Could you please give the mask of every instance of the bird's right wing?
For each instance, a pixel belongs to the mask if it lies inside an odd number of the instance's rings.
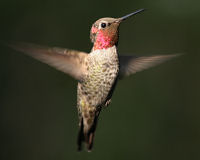
[[[84,76],[86,73],[85,61],[88,55],[87,53],[63,48],[51,47],[46,47],[34,44],[21,42],[17,42],[17,43],[6,44],[10,47],[16,50],[24,53],[34,58],[51,66],[61,71],[70,75],[74,78],[80,81],[81,81]]]

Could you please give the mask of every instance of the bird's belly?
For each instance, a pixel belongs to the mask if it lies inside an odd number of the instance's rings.
[[[90,106],[100,106],[104,104],[107,99],[107,97],[115,81],[118,74],[119,69],[118,65],[113,65],[115,64],[108,66],[110,65],[98,65],[92,66],[92,68],[85,81],[84,82],[79,84],[79,94],[81,99]]]

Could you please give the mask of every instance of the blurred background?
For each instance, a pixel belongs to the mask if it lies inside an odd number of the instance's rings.
[[[129,19],[120,26],[119,54],[147,55],[160,54],[187,53],[186,54],[156,67],[136,74],[119,82],[112,99],[111,105],[102,111],[95,137],[94,150],[90,153],[84,152],[78,153],[76,143],[78,128],[78,120],[76,106],[76,88],[77,82],[67,75],[7,47],[0,45],[0,132],[1,136],[0,141],[1,150],[0,159],[5,160],[39,160],[54,159],[58,160],[75,159],[115,160],[122,159],[131,159],[144,160],[148,159],[161,160],[195,160],[200,159],[200,65],[200,49],[199,44],[200,30],[200,0],[157,0],[153,1],[143,0],[136,0],[110,1],[106,0],[94,1],[42,0],[1,0],[0,11],[0,39],[8,41],[23,41],[46,45],[70,48],[89,52],[92,46],[89,37],[90,26],[98,19],[104,17],[120,17],[141,8],[146,8],[147,11]]]

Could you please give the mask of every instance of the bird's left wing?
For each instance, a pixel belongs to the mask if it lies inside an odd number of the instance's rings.
[[[74,78],[80,81],[84,76],[86,73],[85,61],[88,55],[87,53],[63,48],[51,47],[47,47],[34,44],[21,42],[16,42],[18,43],[11,43],[6,45],[16,50],[24,53],[34,58],[51,66],[63,72],[68,74]]]
[[[120,68],[119,77],[122,78],[126,76],[128,76],[135,73],[149,68],[155,66],[164,62],[180,55],[181,54],[175,54],[171,55],[164,55],[146,56],[119,56],[120,66]]]

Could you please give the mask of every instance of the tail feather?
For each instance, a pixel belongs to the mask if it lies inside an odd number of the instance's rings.
[[[77,144],[78,142],[78,151],[81,151],[82,149],[82,142],[85,142],[88,152],[90,152],[92,150],[94,139],[95,132],[97,124],[98,118],[99,113],[95,116],[94,121],[92,125],[89,130],[85,131],[84,130],[84,126],[83,119],[82,117],[80,129],[79,130],[78,139]]]
[[[78,147],[78,151],[81,151],[82,149],[82,143],[84,140],[83,127],[83,117],[81,120],[81,123],[78,135],[77,143]]]
[[[97,124],[98,117],[96,115],[94,121],[94,122],[92,126],[88,132],[87,134],[87,138],[85,142],[86,142],[88,151],[91,151],[93,146],[94,137]]]

